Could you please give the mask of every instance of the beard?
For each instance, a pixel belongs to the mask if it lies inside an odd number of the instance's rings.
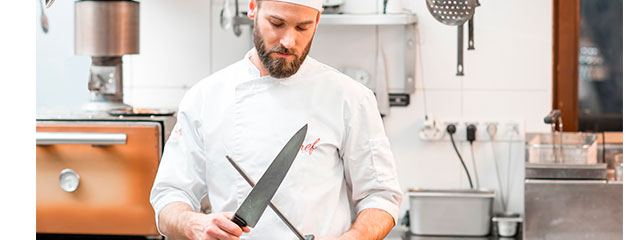
[[[266,49],[265,43],[259,30],[257,21],[255,21],[254,32],[253,30],[255,48],[256,48],[259,58],[261,62],[272,77],[279,78],[287,78],[293,75],[297,72],[307,56],[311,47],[313,36],[312,38],[303,51],[300,56],[296,51],[286,48],[281,45],[276,45]],[[270,55],[275,52],[292,55],[293,59],[288,63],[286,58],[273,59]]]

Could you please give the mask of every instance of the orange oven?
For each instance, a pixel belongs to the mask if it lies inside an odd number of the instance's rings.
[[[153,237],[159,235],[155,226],[154,213],[149,201],[150,192],[158,166],[163,146],[174,123],[174,118],[165,118],[142,121],[138,118],[134,120],[102,120],[78,121],[38,120],[36,128],[36,231],[39,237],[54,234],[117,235]]]

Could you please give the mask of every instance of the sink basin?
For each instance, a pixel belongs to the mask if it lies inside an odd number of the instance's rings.
[[[560,134],[556,132],[555,134],[549,133],[542,133],[529,136],[527,143],[527,162],[531,163],[546,164],[597,164],[597,139],[596,135],[592,133],[572,132],[565,132],[561,134],[561,146],[560,143]]]
[[[591,179],[604,180],[608,177],[606,171],[607,165],[603,162],[599,162],[597,156],[597,140],[596,135],[591,133],[571,132],[566,132],[562,134],[562,145],[560,148],[560,138],[558,132],[553,137],[551,133],[527,134],[526,150],[527,152],[525,168],[525,178],[530,179]]]

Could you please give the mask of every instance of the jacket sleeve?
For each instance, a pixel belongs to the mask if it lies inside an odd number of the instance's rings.
[[[343,149],[341,153],[344,164],[346,182],[351,190],[351,195],[357,216],[363,210],[370,208],[382,209],[392,215],[397,225],[398,213],[403,196],[398,181],[394,159],[377,106],[376,101],[371,91],[367,90],[365,94],[359,102],[352,103],[349,112],[349,121],[346,121]]]
[[[165,145],[163,155],[161,159],[156,177],[150,195],[150,202],[155,211],[155,220],[158,226],[158,217],[161,210],[167,205],[174,202],[182,202],[188,204],[195,211],[200,211],[201,199],[206,195],[207,191],[205,179],[205,160],[203,139],[200,133],[201,122],[199,116],[199,108],[197,104],[202,102],[195,89],[191,89],[184,97],[181,101],[177,115],[177,121],[168,140]]]

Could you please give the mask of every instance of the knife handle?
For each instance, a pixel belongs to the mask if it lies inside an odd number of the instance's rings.
[[[238,215],[234,214],[231,220],[233,222],[239,226],[241,227],[245,227],[247,226],[247,222],[240,217]]]
[[[314,240],[315,236],[314,238],[314,235],[310,234],[311,235],[305,235],[305,240]]]

